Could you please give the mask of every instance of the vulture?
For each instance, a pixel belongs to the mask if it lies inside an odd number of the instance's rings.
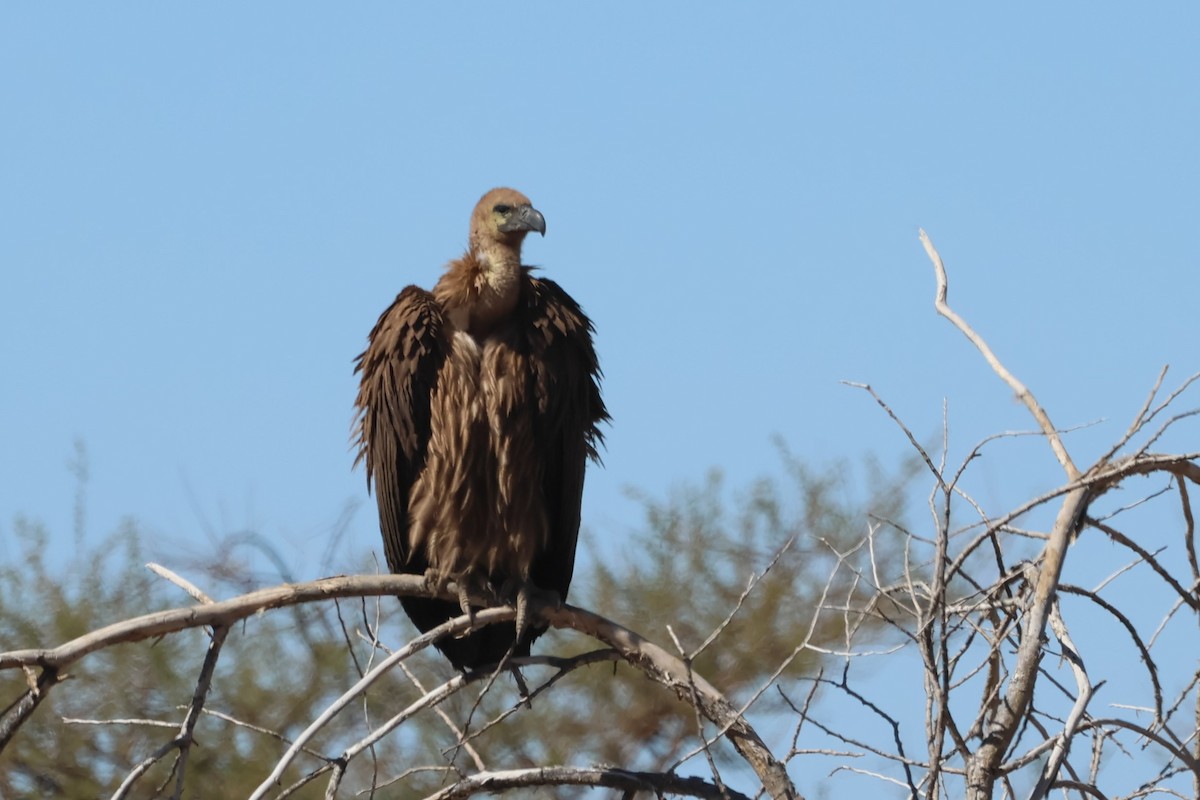
[[[577,303],[554,281],[538,277],[520,260],[523,241],[531,230],[545,236],[545,219],[524,194],[509,188],[498,188],[484,194],[471,215],[467,251],[449,264],[431,292],[410,284],[380,316],[354,369],[360,376],[354,438],[376,499],[387,564],[392,572],[422,575],[436,587],[452,581],[459,587],[459,603],[419,597],[401,597],[403,608],[422,632],[464,613],[471,614],[467,594],[478,591],[518,605],[517,622],[487,626],[459,638],[439,640],[437,646],[457,669],[468,670],[501,662],[507,654],[524,657],[545,626],[525,625],[524,607],[535,590],[566,599],[573,572],[586,462],[598,459],[599,424],[609,419],[598,387],[601,374],[592,339],[593,325]]]

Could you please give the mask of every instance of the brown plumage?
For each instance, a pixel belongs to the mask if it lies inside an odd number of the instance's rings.
[[[566,598],[574,567],[585,465],[602,439],[597,424],[608,419],[598,386],[600,371],[591,338],[592,326],[575,301],[551,280],[535,278],[520,259],[521,244],[530,229],[545,234],[545,220],[522,193],[501,187],[485,194],[472,213],[467,253],[450,264],[432,292],[408,285],[381,316],[355,366],[362,378],[357,399],[356,439],[377,499],[386,557],[392,572],[424,574],[471,589],[490,588],[511,599],[535,587]],[[514,655],[525,655],[543,629],[530,626],[517,641],[517,625],[492,625],[460,639],[444,639],[437,645],[458,669],[498,663],[515,642]],[[462,613],[454,602],[402,597],[405,610],[422,632]]]

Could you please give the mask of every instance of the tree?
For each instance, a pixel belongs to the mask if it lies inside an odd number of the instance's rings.
[[[1061,486],[1007,510],[992,511],[969,492],[966,477],[979,454],[1016,433],[982,440],[959,465],[924,445],[871,387],[859,384],[896,423],[932,484],[925,514],[912,521],[914,467],[890,476],[874,469],[867,500],[851,496],[841,469],[818,473],[784,452],[790,483],[762,482],[750,488],[730,513],[718,478],[660,502],[642,498],[648,519],[630,564],[597,563],[573,600],[603,613],[539,603],[530,610],[566,636],[548,636],[539,655],[521,661],[524,681],[487,672],[449,677],[444,663],[419,656],[433,638],[512,617],[513,609],[492,608],[391,648],[393,594],[432,591],[412,576],[360,575],[272,587],[218,602],[168,570],[155,577],[131,566],[141,558],[133,529],[118,534],[128,559],[108,568],[120,581],[60,579],[42,565],[37,526],[23,525],[25,562],[7,569],[0,591],[0,633],[6,641],[47,648],[0,653],[0,689],[17,699],[0,717],[4,797],[50,791],[70,796],[183,796],[351,796],[356,790],[444,798],[551,785],[557,794],[597,787],[701,797],[798,797],[796,782],[821,794],[886,790],[908,797],[1044,797],[1055,788],[1072,797],[1200,796],[1200,679],[1194,626],[1200,577],[1188,485],[1200,482],[1200,453],[1155,453],[1166,432],[1200,410],[1173,410],[1196,376],[1160,398],[1165,371],[1123,435],[1089,467],[1079,467],[1047,412],[946,300],[948,279],[940,258],[923,235],[937,278],[936,309],[968,338],[1029,411],[1065,476]],[[1107,577],[1086,584],[1078,567],[1115,553],[1127,554]],[[171,584],[192,594],[198,605],[132,618],[140,609],[168,607]],[[1146,509],[1173,503],[1177,530],[1147,527]],[[1113,491],[1139,477],[1158,481],[1133,502]],[[1141,680],[1129,682],[1122,658],[1140,670]]]
[[[177,634],[107,645],[46,678],[39,696],[25,685],[29,673],[1,672],[4,695],[48,704],[35,715],[10,706],[0,795],[133,796],[172,795],[178,774],[202,796],[248,796],[296,736],[346,688],[388,653],[379,639],[411,629],[389,596],[397,580],[334,603],[303,603],[211,628],[208,637],[181,623]],[[896,516],[912,464],[891,476],[869,461],[864,469],[871,491],[852,493],[844,466],[820,474],[781,449],[788,480],[761,479],[731,502],[718,473],[661,501],[641,497],[647,519],[631,550],[639,554],[612,564],[596,557],[577,583],[582,604],[662,634],[668,623],[682,645],[694,649],[717,627],[721,634],[694,659],[697,674],[713,676],[731,698],[758,696],[758,714],[779,712],[779,696],[763,692],[781,661],[790,660],[785,676],[810,673],[817,663],[812,652],[792,652],[798,637],[826,645],[845,636],[840,624],[827,621],[810,632],[808,615],[783,616],[774,610],[783,602],[815,603],[835,549],[859,536],[867,508]],[[531,681],[553,680],[525,704],[509,679],[497,679],[479,703],[479,690],[492,676],[462,684],[439,705],[449,723],[425,710],[351,763],[342,783],[346,792],[403,776],[404,796],[425,796],[447,785],[446,768],[462,730],[470,735],[452,761],[468,773],[479,765],[613,764],[648,773],[662,773],[697,745],[695,710],[620,660],[613,676],[614,653],[595,656],[595,641],[561,635],[523,670]],[[180,577],[145,570],[141,536],[134,522],[56,571],[43,560],[46,532],[34,523],[18,522],[23,559],[5,568],[0,594],[0,641],[47,647],[179,602]],[[346,712],[319,737],[315,750],[333,754],[421,696],[453,673],[435,654],[415,657],[371,689],[355,713]],[[191,722],[186,763],[172,771],[188,713],[207,652],[218,654],[202,714]],[[246,578],[215,564],[192,566],[214,590],[246,592]],[[285,785],[317,770],[328,780],[329,761],[303,754],[286,773]],[[322,796],[326,787],[313,783],[296,790],[295,797]],[[724,769],[738,759],[728,749],[711,748]],[[698,597],[676,589],[687,581],[707,587]],[[838,592],[854,594],[853,585],[834,582]],[[136,627],[113,641],[145,634]],[[798,544],[802,532],[818,533]]]
[[[963,333],[1027,409],[1065,475],[1062,486],[1002,513],[991,512],[963,489],[962,478],[975,458],[1004,434],[981,441],[958,466],[929,453],[869,386],[862,386],[899,425],[934,479],[929,504],[934,526],[927,536],[887,523],[909,543],[903,581],[874,581],[876,596],[860,613],[888,620],[919,656],[925,701],[924,754],[905,749],[899,723],[851,689],[849,657],[838,680],[817,679],[863,704],[895,735],[894,744],[861,748],[889,765],[875,775],[904,787],[911,797],[964,796],[973,800],[1002,796],[1044,797],[1054,788],[1079,797],[1138,797],[1161,793],[1200,797],[1200,674],[1196,659],[1162,652],[1160,634],[1184,615],[1200,613],[1200,578],[1188,484],[1200,483],[1200,452],[1160,453],[1152,449],[1168,430],[1200,409],[1175,412],[1172,405],[1200,376],[1195,374],[1162,399],[1165,368],[1125,432],[1091,466],[1078,467],[1062,435],[1031,391],[1000,361],[982,336],[948,305],[948,273],[928,236],[920,237],[936,273],[935,309]],[[1115,661],[1131,655],[1145,669],[1145,683],[1110,701],[1109,710],[1096,712],[1094,700],[1106,681],[1093,678],[1098,671],[1116,677]],[[1129,560],[1091,588],[1068,582],[1068,562],[1085,565],[1099,547],[1119,547]],[[1136,509],[1172,498],[1178,503],[1178,533],[1171,537],[1146,528],[1127,534],[1123,519],[1139,525]],[[1068,618],[1097,623],[1091,606],[1111,632],[1090,653],[1075,644]],[[1139,501],[1116,500],[1113,490],[1137,477],[1159,478],[1159,484]],[[1140,749],[1154,751],[1151,757],[1131,759],[1131,775],[1101,777],[1105,759],[1130,755]],[[1155,593],[1163,601],[1156,628],[1139,619],[1134,607]],[[1040,531],[1019,524],[1043,509],[1054,509],[1048,530]],[[1185,653],[1196,653],[1195,630],[1184,633]],[[1121,586],[1117,578],[1136,569],[1140,577]],[[824,726],[825,733],[845,744],[848,738]],[[1160,557],[1171,546],[1181,555]],[[1124,643],[1114,652],[1111,636]]]

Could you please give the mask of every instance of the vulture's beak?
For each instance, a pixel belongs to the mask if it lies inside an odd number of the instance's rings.
[[[536,231],[544,237],[546,229],[545,219],[541,213],[530,205],[521,205],[516,208],[510,219],[503,223],[499,230],[503,232],[526,231]]]

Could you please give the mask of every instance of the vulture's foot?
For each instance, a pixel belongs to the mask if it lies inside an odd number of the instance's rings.
[[[551,604],[556,608],[561,608],[563,602],[559,594],[551,590],[543,590],[531,582],[510,578],[504,582],[500,592],[502,600],[514,606],[516,610],[515,626],[518,642],[526,631],[528,623],[528,613],[530,601],[534,599]]]
[[[475,614],[470,602],[470,579],[466,576],[458,576],[453,578],[459,606],[462,611],[469,619],[473,626],[475,620]],[[429,568],[424,574],[424,579],[426,586],[440,593],[446,591],[453,577]]]
[[[472,606],[472,597],[474,597],[474,606],[479,607],[482,598],[482,607],[486,608],[502,604],[492,583],[484,576],[474,572],[457,576],[454,580],[457,591],[457,597],[460,607],[465,615],[475,624],[475,610]]]

